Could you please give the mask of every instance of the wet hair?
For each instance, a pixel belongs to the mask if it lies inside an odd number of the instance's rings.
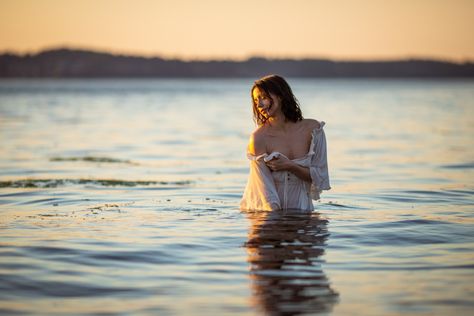
[[[281,102],[281,108],[286,120],[296,122],[303,119],[302,113],[298,101],[294,95],[289,85],[283,77],[273,74],[261,78],[255,81],[251,89],[251,96],[253,108],[253,112],[254,120],[259,126],[264,124],[267,119],[259,111],[253,97],[253,91],[257,88],[268,97],[272,94],[279,98]]]

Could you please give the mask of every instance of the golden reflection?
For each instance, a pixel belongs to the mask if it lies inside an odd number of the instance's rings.
[[[257,309],[266,314],[296,315],[302,313],[330,312],[338,300],[338,294],[330,286],[329,281],[322,270],[320,257],[324,252],[325,242],[328,236],[327,221],[319,218],[317,213],[303,213],[299,211],[274,211],[272,212],[247,212],[247,217],[250,221],[248,240],[245,245],[247,249],[251,283],[253,291],[253,303]]]

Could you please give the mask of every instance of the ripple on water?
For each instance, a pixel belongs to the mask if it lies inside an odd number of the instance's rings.
[[[366,246],[401,247],[426,245],[431,244],[454,244],[468,242],[472,239],[472,230],[469,224],[464,224],[438,220],[420,219],[411,219],[407,220],[385,221],[382,222],[360,223],[351,226],[353,231],[358,233],[351,234],[347,232],[335,234],[332,235],[332,239],[351,239],[350,243],[355,245]],[[348,225],[347,230],[350,229]]]
[[[411,189],[413,190],[385,191],[380,191],[374,196],[378,199],[394,202],[422,204],[432,204],[465,205],[472,205],[472,196],[474,192],[470,190],[443,189],[441,190],[417,190]]]
[[[465,163],[453,164],[440,165],[440,168],[449,169],[461,169],[459,170],[468,169],[474,169],[474,162],[469,162]]]
[[[71,185],[92,185],[108,187],[117,187],[156,186],[161,186],[165,187],[169,185],[180,186],[186,187],[192,184],[194,182],[188,180],[182,181],[134,181],[111,179],[24,179],[20,180],[0,181],[0,188],[53,188]]]
[[[51,163],[52,162],[60,162],[69,161],[73,162],[78,161],[90,162],[101,163],[121,163],[125,164],[138,165],[138,163],[130,161],[131,160],[120,159],[107,157],[85,156],[82,157],[54,157],[50,158]]]
[[[96,283],[89,283],[85,280],[80,282],[74,282],[70,280],[66,281],[42,280],[38,278],[17,274],[0,274],[0,295],[3,299],[14,298],[19,296],[32,298],[43,297],[87,297],[106,296],[110,295],[117,296],[136,296],[149,295],[148,291],[142,288],[124,287],[115,286],[111,287],[104,286],[100,286]]]

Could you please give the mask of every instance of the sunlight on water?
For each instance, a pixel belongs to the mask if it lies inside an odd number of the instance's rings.
[[[241,213],[237,208],[248,174],[245,150],[252,124],[249,91],[253,80],[2,80],[0,88],[0,314],[88,314],[109,313],[183,315],[333,314],[338,315],[468,315],[473,307],[474,193],[474,82],[459,80],[315,80],[289,79],[305,116],[325,121],[332,191],[325,192],[314,214],[274,213]]]

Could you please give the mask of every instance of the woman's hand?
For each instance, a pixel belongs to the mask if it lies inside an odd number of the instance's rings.
[[[267,167],[269,167],[270,170],[275,171],[286,171],[292,169],[294,163],[291,161],[286,157],[282,155],[280,155],[276,158],[274,158],[266,163]]]
[[[280,155],[276,158],[274,158],[267,162],[266,164],[270,170],[275,171],[288,171],[292,173],[301,179],[308,182],[312,181],[311,175],[308,167],[304,167],[290,160],[286,156]]]

